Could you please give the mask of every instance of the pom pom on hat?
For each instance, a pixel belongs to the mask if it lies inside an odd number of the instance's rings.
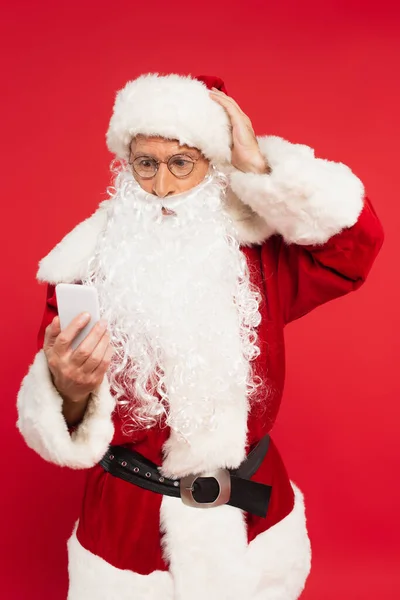
[[[228,95],[224,81],[220,78],[213,76],[203,75],[199,75],[195,77],[197,80],[201,81],[206,85],[208,89],[216,88],[218,90],[223,92]]]
[[[195,78],[173,74],[164,76],[156,74],[147,74],[127,83],[117,94],[112,115],[106,137],[108,149],[121,159],[129,159],[131,140],[137,135],[157,136],[178,140],[180,144],[198,148],[213,164],[223,164],[229,162],[231,157],[231,131],[229,119],[224,109],[210,97],[209,91],[213,86],[226,93],[224,82],[219,78],[211,76],[199,76]]]

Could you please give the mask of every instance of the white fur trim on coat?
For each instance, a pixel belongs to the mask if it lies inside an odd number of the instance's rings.
[[[162,527],[165,532],[163,540],[166,557],[170,562],[169,572],[155,571],[146,577],[130,571],[118,569],[82,547],[76,536],[76,526],[68,544],[70,585],[68,600],[133,600],[215,600],[297,600],[304,588],[311,566],[311,549],[307,531],[303,496],[300,490],[292,483],[295,494],[295,504],[291,514],[265,532],[260,534],[248,545],[245,522],[240,510],[228,506],[210,509],[197,509],[184,506],[179,499],[164,497],[161,513]]]
[[[250,599],[248,592],[251,581],[246,563],[246,557],[248,548],[246,523],[242,511],[232,506],[222,506],[209,509],[190,508],[175,498],[164,496],[161,507],[161,530],[164,534],[163,539],[164,554],[169,566],[174,582],[174,600],[203,600],[218,600],[222,598],[232,600]]]
[[[106,138],[109,150],[122,159],[129,159],[129,145],[136,135],[160,136],[169,139],[177,139],[180,144],[198,148],[210,160],[215,163],[229,162],[231,154],[231,136],[229,119],[223,108],[211,99],[209,91],[204,83],[188,76],[148,74],[127,83],[124,88],[117,93],[113,112]]]
[[[88,218],[80,223],[57,244],[48,255],[40,261],[37,276],[37,280],[45,282],[55,284],[63,282],[67,283],[71,283],[75,281],[81,281],[87,275],[89,260],[94,254],[98,238],[107,224],[107,211],[110,201],[109,199],[101,203],[96,211]]]
[[[172,579],[168,571],[156,571],[146,576],[127,570],[118,569],[82,547],[76,536],[76,525],[68,543],[68,550],[69,590],[67,600],[174,600]],[[140,552],[137,547],[131,551]]]
[[[37,355],[22,383],[17,399],[18,417],[17,427],[23,436],[28,446],[34,450],[44,459],[61,466],[67,466],[78,469],[92,467],[103,457],[112,439],[114,430],[111,415],[115,405],[115,401],[110,393],[106,377],[97,392],[91,396],[83,421],[71,434],[62,413],[62,407],[63,401],[53,384],[44,351],[42,349]]]
[[[234,223],[236,231],[236,236],[240,244],[247,246],[261,244],[275,233],[275,229],[262,217],[255,212],[251,207],[240,200],[230,187],[227,188],[226,204],[228,212]]]
[[[313,150],[307,146],[290,143],[275,136],[259,138],[259,144],[272,169],[271,175],[260,175],[240,172],[230,167],[223,168],[231,181],[227,193],[227,208],[235,224],[241,245],[260,244],[275,233],[281,234],[288,243],[307,244],[312,243],[321,244],[346,227],[352,226],[357,220],[363,205],[363,187],[361,182],[345,165],[315,158]],[[105,200],[93,215],[76,226],[40,263],[37,276],[40,281],[56,284],[62,282],[68,283],[82,280],[87,274],[89,261],[94,254],[98,237],[103,231],[107,221],[107,211],[110,201]]]
[[[243,513],[234,507],[225,506],[209,509],[190,508],[173,498],[164,496],[161,508],[161,528],[164,533],[163,544],[174,582],[174,600],[204,600],[229,600],[296,600],[304,587],[311,567],[311,549],[307,531],[303,495],[294,483],[295,505],[290,514],[265,532],[260,534],[248,545],[246,526]]]
[[[250,543],[247,556],[247,560],[252,573],[253,586],[250,600],[296,600],[300,597],[311,569],[311,545],[307,529],[307,522],[303,495],[301,490],[291,481],[295,496],[295,502],[293,510],[288,516],[266,531],[260,534]]]
[[[237,468],[242,463],[246,456],[247,425],[248,413],[248,402],[244,393],[242,399],[235,398],[235,401],[227,400],[223,406],[216,406],[213,416],[216,426],[212,428],[196,431],[187,440],[181,435],[172,429],[169,436],[163,447],[164,457],[161,470],[165,476],[173,478],[180,478],[193,473],[206,473],[221,468]]]
[[[72,230],[40,261],[37,276],[38,281],[52,284],[65,283],[71,283],[81,281],[87,276],[90,259],[94,256],[99,235],[103,232],[107,222],[107,213],[110,203],[110,199],[101,203],[96,211],[89,217],[80,223]],[[274,233],[273,229],[263,218],[258,215],[247,205],[240,201],[232,191],[228,188],[227,197],[227,205],[229,213],[234,221],[237,232],[239,242],[244,245],[261,243]]]
[[[260,174],[244,173],[234,169],[230,173],[230,182],[233,192],[256,213],[262,217],[276,233],[281,234],[287,243],[293,243],[301,245],[314,244],[324,244],[330,237],[355,224],[363,208],[364,188],[361,182],[346,165],[314,157],[314,151],[306,145],[293,144],[275,136],[258,137],[259,145],[272,170],[270,174]]]

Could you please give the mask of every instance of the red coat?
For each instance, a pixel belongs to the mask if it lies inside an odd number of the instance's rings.
[[[85,493],[78,527],[69,540],[70,600],[92,599],[145,600],[244,600],[296,600],[303,588],[310,569],[311,554],[302,493],[290,479],[273,440],[265,460],[252,479],[273,486],[266,519],[246,514],[230,506],[202,510],[187,507],[178,500],[147,491],[105,473],[98,463],[111,443],[129,445],[157,464],[162,464],[162,447],[169,435],[168,429],[151,428],[125,438],[106,379],[92,397],[82,423],[72,432],[68,431],[62,412],[62,399],[53,385],[43,351],[39,351],[24,380],[18,396],[18,426],[28,445],[46,459],[62,466],[88,468]],[[261,352],[255,363],[255,372],[266,385],[259,388],[260,402],[254,403],[247,416],[248,448],[252,447],[272,428],[278,413],[283,392],[285,369],[284,326],[322,304],[358,288],[365,280],[384,240],[382,227],[360,181],[345,165],[315,158],[313,149],[272,137],[259,138],[259,145],[272,168],[271,174],[260,175],[231,171],[226,205],[235,223],[252,279],[262,295],[258,341]],[[41,263],[38,278],[49,283],[47,303],[39,338],[41,348],[45,328],[57,312],[53,284],[84,280],[100,234],[108,220],[108,200],[88,219],[77,226]],[[222,453],[226,449],[225,438],[219,438]],[[197,450],[207,445],[208,431]],[[228,447],[236,442],[232,430]],[[219,454],[214,460],[224,463]]]
[[[255,371],[273,392],[261,404],[263,411],[261,415],[256,408],[251,411],[248,418],[248,441],[250,449],[272,428],[278,413],[283,392],[285,371],[284,326],[324,303],[358,288],[364,281],[381,246],[383,237],[382,228],[371,204],[368,200],[357,224],[335,236],[322,246],[310,246],[286,245],[280,236],[272,236],[260,246],[242,248],[249,265],[252,281],[263,294],[260,309],[262,320],[257,334],[261,352],[256,361]],[[87,481],[77,535],[80,542],[84,547],[116,567],[145,575],[155,570],[167,570],[168,566],[163,559],[158,518],[162,497],[113,477],[105,472],[101,466],[95,466],[87,472]],[[283,462],[275,445],[272,441],[265,460],[253,480],[273,486],[267,519],[247,514],[247,528],[249,541],[287,516],[293,508],[294,494]],[[141,431],[129,437],[123,436],[119,416],[114,412],[115,431],[112,443],[133,448],[159,465],[162,461],[162,447],[169,435],[168,429],[155,428]],[[43,345],[44,330],[57,313],[54,285],[49,285],[45,312],[39,334],[39,348]]]

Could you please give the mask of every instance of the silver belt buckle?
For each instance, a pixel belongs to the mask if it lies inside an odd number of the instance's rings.
[[[196,508],[211,508],[223,505],[229,501],[231,493],[231,479],[230,472],[226,469],[219,469],[209,473],[200,475],[189,475],[180,479],[180,484],[181,500],[185,505]],[[195,500],[193,496],[194,484],[199,477],[211,477],[215,479],[219,486],[219,493],[217,497],[213,502],[205,503],[200,503]]]

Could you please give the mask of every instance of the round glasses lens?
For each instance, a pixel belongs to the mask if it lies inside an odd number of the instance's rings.
[[[157,170],[157,164],[155,160],[150,158],[144,157],[137,157],[133,162],[133,167],[135,171],[140,177],[147,178],[152,178],[156,174]]]
[[[168,167],[173,174],[177,177],[184,177],[190,174],[194,167],[194,162],[186,157],[179,156],[175,156],[170,159],[168,163]]]

